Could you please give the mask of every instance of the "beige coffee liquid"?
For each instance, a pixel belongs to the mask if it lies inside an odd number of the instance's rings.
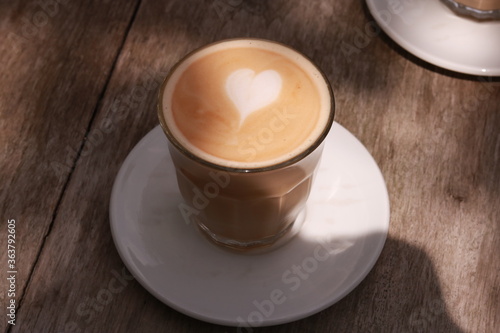
[[[323,132],[329,121],[331,104],[331,97],[325,79],[314,65],[302,55],[280,44],[266,41],[249,39],[224,41],[204,48],[189,56],[176,67],[166,84],[162,100],[162,111],[168,127],[174,137],[183,147],[202,159],[219,165],[236,168],[256,168],[277,164],[298,155],[314,143]]]
[[[469,7],[474,8],[481,10],[491,10],[500,9],[500,0],[456,0],[456,2],[460,3]]]

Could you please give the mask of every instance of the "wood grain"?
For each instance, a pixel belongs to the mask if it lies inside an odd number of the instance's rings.
[[[1,2],[0,84],[1,200],[1,245],[6,237],[6,219],[15,218],[18,223],[19,246],[18,252],[20,303],[16,326],[7,326],[3,313],[1,323],[6,332],[238,332],[236,328],[208,324],[182,315],[154,298],[128,274],[114,246],[109,228],[108,209],[111,186],[121,163],[138,140],[157,124],[155,109],[157,88],[164,76],[180,57],[197,47],[222,38],[249,36],[273,39],[291,45],[311,57],[326,72],[335,92],[337,108],[336,120],[363,142],[380,166],[387,183],[391,201],[391,224],[388,239],[380,259],[365,280],[344,299],[314,316],[284,325],[240,331],[267,332],[495,332],[500,325],[500,84],[498,78],[487,79],[452,73],[435,67],[413,57],[380,32],[362,1],[180,1],[125,2],[67,3],[30,37],[25,39],[24,17],[32,18],[39,9],[34,2],[26,5]],[[355,46],[357,51],[347,54],[341,45]],[[2,274],[2,305],[6,284]]]
[[[85,140],[85,135],[111,71],[134,10],[133,4],[119,5],[76,4],[72,3],[59,4],[54,2],[47,8],[33,2],[2,4],[1,13],[0,71],[2,79],[0,86],[1,116],[0,125],[1,159],[0,178],[2,182],[1,201],[1,241],[6,240],[6,219],[15,219],[17,223],[17,301],[22,298],[33,268],[57,213],[60,198]],[[6,327],[6,317],[3,312],[0,321],[2,329]],[[4,272],[2,267],[2,300],[4,300]]]

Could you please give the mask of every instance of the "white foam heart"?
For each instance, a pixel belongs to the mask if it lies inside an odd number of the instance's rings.
[[[272,103],[280,94],[282,86],[282,79],[279,73],[274,70],[265,70],[256,75],[255,71],[248,69],[238,69],[228,76],[225,87],[229,97],[235,105],[240,114],[240,126],[250,114]]]

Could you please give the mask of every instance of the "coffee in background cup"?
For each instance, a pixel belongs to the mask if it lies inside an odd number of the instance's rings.
[[[457,13],[463,15],[470,16],[474,17],[478,19],[500,19],[500,0],[441,0],[449,7]]]
[[[309,59],[300,53],[280,43],[255,39],[235,39],[217,42],[201,48],[189,54],[176,65],[166,79],[160,90],[158,111],[161,124],[169,140],[169,148],[176,170],[179,189],[186,202],[183,212],[184,217],[195,221],[205,235],[217,244],[244,251],[275,248],[293,236],[304,218],[304,210],[322,150],[322,144],[333,122],[334,110],[333,94],[326,78]]]

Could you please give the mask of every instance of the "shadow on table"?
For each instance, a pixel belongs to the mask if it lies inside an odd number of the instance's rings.
[[[264,328],[254,329],[255,332],[312,332],[311,327],[326,332],[463,332],[450,316],[445,302],[437,273],[429,256],[422,250],[403,241],[388,238],[380,257],[372,270],[362,282],[349,294],[332,306],[312,316],[290,324]]]
[[[380,256],[373,268],[357,287],[336,303],[309,317],[286,324],[264,327],[228,327],[210,324],[189,318],[181,319],[184,315],[167,311],[179,319],[171,322],[171,330],[182,332],[188,332],[186,323],[189,322],[189,331],[206,332],[329,332],[444,332],[459,333],[463,332],[450,316],[447,307],[435,268],[427,254],[422,250],[405,242],[388,238]],[[290,308],[308,307],[300,302],[300,294],[315,286],[313,281],[321,281],[326,294],[331,291],[327,290],[329,277],[313,276],[338,271],[341,275],[345,267],[334,267],[338,262],[334,257],[343,251],[347,252],[352,249],[344,248],[340,252],[330,247],[337,254],[324,261],[318,261],[316,269],[309,270],[308,277],[304,278],[299,288],[292,290],[284,279],[284,272],[277,272],[275,278],[277,282],[269,287],[269,292],[276,288],[284,291],[285,303],[275,304],[275,311],[279,311],[280,306]],[[320,243],[302,238],[301,234],[283,247],[299,245],[305,254],[294,261],[299,266],[312,258]],[[358,252],[360,243],[364,253],[380,240],[380,235],[372,234],[352,241],[357,245],[352,246],[353,252]],[[353,264],[354,266],[365,259],[360,256]],[[264,315],[261,311],[259,315],[254,314],[247,317],[257,318]],[[342,241],[334,244],[346,244]],[[352,253],[345,256],[352,258]],[[263,299],[256,302],[263,304]],[[351,274],[347,279],[354,278]],[[288,304],[293,301],[297,304]],[[263,257],[264,261],[270,259]],[[256,306],[255,312],[259,312]]]

